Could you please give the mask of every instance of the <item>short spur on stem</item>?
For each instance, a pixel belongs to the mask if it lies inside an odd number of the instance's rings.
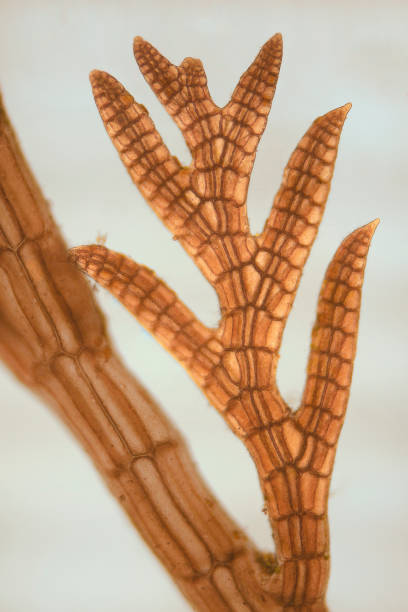
[[[344,239],[328,267],[320,294],[303,398],[298,411],[291,411],[276,388],[276,371],[282,335],[310,249],[318,231],[328,195],[342,127],[350,105],[343,106],[317,118],[300,141],[288,163],[269,217],[260,236],[250,234],[246,208],[247,190],[258,143],[263,132],[276,87],[282,55],[281,35],[275,35],[265,44],[236,87],[228,104],[219,109],[211,99],[201,61],[189,57],[175,67],[145,40],[136,37],[133,51],[144,77],[181,130],[192,155],[192,164],[185,168],[170,154],[143,105],[138,104],[117,80],[103,71],[90,74],[95,100],[108,133],[132,179],[150,206],[183,246],[218,294],[221,316],[217,329],[206,328],[152,270],[100,245],[81,246],[70,250],[71,258],[94,279],[111,291],[185,368],[238,437],[244,442],[256,465],[275,542],[276,556],[269,564],[261,589],[273,596],[274,606],[267,605],[264,610],[326,610],[325,595],[329,575],[328,494],[336,447],[345,414],[355,353],[362,284],[367,253],[377,220],[358,229]]]

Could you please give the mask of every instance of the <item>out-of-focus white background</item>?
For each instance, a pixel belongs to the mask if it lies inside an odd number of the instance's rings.
[[[269,123],[260,145],[247,202],[253,231],[261,230],[290,152],[315,117],[349,101],[354,103],[344,129],[328,207],[284,337],[278,381],[287,400],[295,407],[302,392],[310,334],[319,286],[329,259],[345,234],[377,217],[381,217],[367,265],[358,351],[349,410],[339,446],[330,499],[332,570],[328,598],[332,612],[406,611],[407,489],[407,265],[407,208],[408,4],[404,0],[328,2],[324,0],[214,1],[59,1],[2,0],[0,7],[0,83],[7,106],[29,160],[70,246],[94,242],[98,234],[107,233],[107,245],[154,269],[208,325],[217,323],[218,309],[214,293],[186,255],[145,204],[128,177],[106,135],[92,99],[87,74],[94,67],[114,74],[149,111],[169,148],[187,165],[189,156],[180,134],[142,79],[132,56],[132,38],[141,34],[177,64],[187,55],[203,59],[212,93],[219,106],[226,103],[240,75],[270,36],[279,30],[284,36],[284,60]],[[0,611],[5,612],[81,612],[188,611],[188,607],[101,482],[91,463],[56,417],[0,367]],[[247,453],[176,362],[102,289],[97,294],[116,344],[126,362],[152,392],[187,437],[196,461],[220,498],[260,547],[267,548],[272,544],[254,468]]]

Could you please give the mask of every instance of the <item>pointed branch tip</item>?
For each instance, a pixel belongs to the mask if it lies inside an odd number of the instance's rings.
[[[370,241],[373,236],[379,223],[381,219],[377,218],[372,221],[364,225],[357,228],[347,236],[344,240],[345,241],[347,240],[354,235],[358,233],[364,231],[368,236]]]
[[[271,45],[282,46],[283,44],[283,40],[282,35],[279,31],[278,33],[275,33],[272,37],[268,39],[264,46]]]
[[[148,41],[146,41],[143,37],[138,35],[133,40],[133,49],[137,48],[135,47],[140,47],[146,44],[149,45]]]
[[[380,218],[377,218],[362,227],[361,226],[360,230],[366,230],[366,231],[368,235],[370,243],[372,241],[371,240],[376,230],[376,229],[380,222]]]
[[[89,80],[92,86],[93,87],[96,82],[100,77],[103,72],[97,69],[93,69],[89,74]]]
[[[347,103],[339,107],[333,109],[327,113],[318,118],[317,117],[317,121],[321,118],[331,118],[329,117],[337,118],[341,118],[342,122],[344,122],[349,112],[352,107],[352,103]]]
[[[137,50],[139,50],[144,47],[152,48],[152,49],[156,50],[151,43],[140,36],[136,36],[133,41],[133,50],[135,55]]]
[[[366,227],[370,227],[371,225],[373,235],[375,231],[380,222],[380,220],[378,217],[371,222],[366,225]]]
[[[85,261],[90,252],[92,245],[82,245],[68,249],[67,254],[69,262],[70,260],[74,264],[81,268],[84,268]]]
[[[103,82],[105,83],[107,82],[111,84],[118,83],[117,79],[111,75],[107,72],[102,70],[94,69],[89,74],[89,80],[93,89],[99,85]]]

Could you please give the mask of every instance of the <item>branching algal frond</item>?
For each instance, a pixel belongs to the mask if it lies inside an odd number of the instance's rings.
[[[229,103],[219,109],[211,99],[202,62],[189,57],[175,67],[146,41],[137,37],[134,46],[135,57],[147,82],[180,128],[193,157],[191,167],[182,167],[164,144],[145,108],[136,102],[118,81],[104,72],[92,72],[91,81],[96,102],[107,131],[131,177],[150,206],[180,242],[218,294],[221,312],[218,328],[209,330],[152,271],[98,244],[71,249],[71,257],[79,266],[120,300],[152,335],[181,362],[237,436],[241,438],[256,464],[276,545],[276,557],[272,570],[264,563],[264,592],[274,593],[274,610],[323,610],[329,571],[329,549],[327,501],[337,442],[345,415],[355,353],[362,282],[368,249],[377,220],[355,231],[345,239],[331,261],[321,289],[304,393],[300,408],[293,413],[284,402],[276,386],[276,370],[283,331],[298,288],[300,278],[322,218],[332,178],[340,135],[350,104],[345,105],[317,118],[302,138],[289,160],[270,215],[260,236],[250,234],[246,207],[247,191],[258,143],[264,130],[277,83],[282,54],[282,38],[276,34],[264,46],[240,80]],[[271,603],[255,609],[271,609]]]

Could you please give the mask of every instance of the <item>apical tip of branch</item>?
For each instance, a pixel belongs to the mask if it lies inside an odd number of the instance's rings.
[[[343,120],[344,121],[353,105],[349,102],[331,111],[334,115],[340,115]]]
[[[137,51],[139,51],[144,47],[152,47],[152,45],[141,36],[136,36],[133,41],[133,50],[135,55]]]
[[[100,76],[101,72],[100,70],[94,69],[89,74],[89,81],[93,87]]]
[[[368,229],[370,233],[370,237],[372,237],[377,227],[380,222],[380,220],[381,219],[377,218],[375,219],[364,226],[363,227],[362,229],[367,228],[367,231]]]
[[[359,232],[363,232],[371,239],[381,219],[377,218],[372,221],[356,229],[353,233]]]
[[[281,33],[279,32],[277,33],[276,33],[267,41],[267,45],[268,43],[272,43],[282,45],[283,41],[283,38]]]
[[[92,87],[94,88],[101,85],[109,85],[118,84],[118,81],[111,75],[107,72],[102,70],[94,69],[89,74],[89,79]]]
[[[345,246],[350,245],[356,237],[363,241],[368,249],[369,246],[374,233],[380,221],[378,217],[376,219],[364,225],[357,228],[347,236],[345,238],[340,245],[340,249]]]
[[[86,260],[88,257],[90,248],[89,245],[74,247],[68,250],[68,259],[79,267],[84,269]]]
[[[270,39],[270,41],[275,43],[275,45],[282,47],[283,43],[283,38],[281,33],[280,32],[276,32]]]

